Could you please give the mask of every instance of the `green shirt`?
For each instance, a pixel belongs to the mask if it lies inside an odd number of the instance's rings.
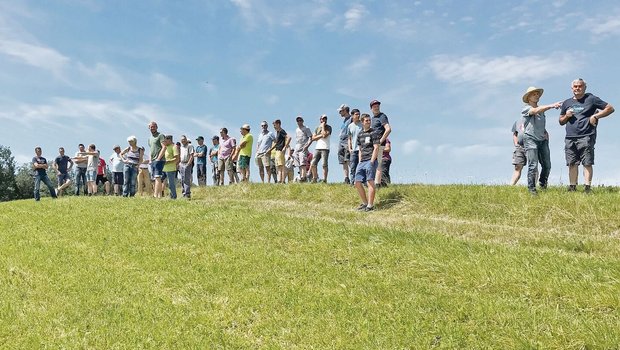
[[[156,160],[162,148],[161,143],[164,139],[164,135],[160,133],[157,133],[154,137],[153,135],[149,138],[148,142],[150,149],[150,159],[152,160]]]

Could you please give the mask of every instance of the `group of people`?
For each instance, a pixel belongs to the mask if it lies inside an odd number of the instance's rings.
[[[114,194],[132,197],[137,193],[163,197],[166,181],[171,198],[177,199],[176,180],[180,178],[183,198],[191,198],[191,186],[195,164],[199,187],[207,184],[207,165],[211,164],[214,185],[224,185],[226,175],[230,184],[249,181],[252,152],[255,151],[255,161],[262,182],[284,183],[292,181],[327,182],[332,127],[328,123],[328,116],[324,114],[319,117],[319,124],[313,132],[305,125],[303,116],[297,116],[294,142],[282,127],[280,119],[273,120],[274,131],[270,131],[267,121],[261,122],[255,147],[250,124],[241,125],[239,142],[229,134],[227,128],[222,128],[218,136],[213,136],[211,149],[206,145],[202,136],[196,138],[197,144],[195,148],[184,134],[175,145],[172,135],[165,135],[159,132],[157,123],[153,121],[148,125],[151,135],[148,140],[149,152],[137,145],[137,137],[131,136],[127,139],[128,145],[124,150],[118,144],[113,147],[114,152],[109,158]],[[342,104],[337,110],[342,119],[338,136],[338,161],[342,166],[344,183],[355,185],[361,202],[358,211],[374,211],[375,184],[387,186],[390,181],[389,172],[391,161],[391,144],[388,138],[391,128],[387,117],[380,109],[381,102],[373,99],[370,103],[371,114],[361,114],[359,110]],[[74,157],[66,156],[62,147],[52,165],[57,175],[58,185],[55,189],[46,174],[47,160],[42,156],[40,147],[36,148],[32,164],[35,171],[35,199],[39,200],[40,182],[46,183],[53,197],[61,195],[68,186],[75,183],[75,195],[80,195],[80,189],[84,188],[84,194],[92,195],[97,193],[98,184],[103,184],[106,194],[111,194],[110,183],[107,178],[106,163],[93,143],[87,149],[81,143]],[[322,159],[322,179],[319,180],[318,166]],[[73,182],[69,174],[73,167],[75,176]],[[312,154],[309,149],[314,142],[316,150]],[[295,177],[295,167],[299,173]]]
[[[551,166],[549,143],[549,135],[546,129],[546,117],[545,112],[551,109],[560,109],[559,124],[566,127],[565,152],[566,163],[569,169],[569,180],[568,191],[573,192],[577,189],[579,164],[583,166],[584,178],[584,193],[590,193],[593,174],[594,156],[594,149],[599,121],[614,112],[613,106],[594,95],[586,92],[587,84],[582,78],[573,81],[571,85],[573,96],[564,101],[546,105],[539,105],[540,99],[544,91],[543,88],[529,87],[521,98],[526,105],[521,112],[521,116],[513,125],[512,131],[515,148],[513,155],[514,172],[511,183],[516,184],[520,178],[522,169],[527,163],[527,175],[528,191],[533,195],[537,195],[536,179],[541,189],[546,189]],[[539,173],[538,169],[538,163],[542,165]]]

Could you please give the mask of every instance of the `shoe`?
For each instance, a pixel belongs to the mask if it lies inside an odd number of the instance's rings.
[[[359,206],[355,209],[359,211],[364,211],[367,207],[367,206],[368,205],[363,203],[359,205]]]
[[[530,189],[529,192],[532,196],[537,196],[538,194],[539,193],[535,190],[537,189]]]
[[[368,206],[363,210],[366,212],[374,211],[375,209],[375,207],[373,206]]]
[[[570,192],[575,192],[576,190],[576,185],[570,185],[567,187],[567,191]]]
[[[584,189],[584,193],[589,194],[593,193],[592,192],[591,186],[589,185],[585,185]]]
[[[345,185],[346,184],[350,184],[351,182],[349,178],[347,176],[344,180]]]
[[[539,184],[540,188],[540,189],[545,190],[547,189],[547,183],[541,183]]]

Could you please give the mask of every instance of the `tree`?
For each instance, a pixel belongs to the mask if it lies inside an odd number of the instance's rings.
[[[15,180],[17,189],[16,194],[16,199],[24,199],[33,198],[34,188],[33,172],[32,168],[32,164],[28,163],[24,163],[19,167],[17,172],[15,176]]]
[[[16,167],[14,158],[11,153],[10,148],[0,145],[0,202],[12,200],[17,199],[17,186],[15,176],[15,167]]]

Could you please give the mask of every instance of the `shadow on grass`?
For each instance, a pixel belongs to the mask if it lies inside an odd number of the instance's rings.
[[[380,200],[377,204],[378,209],[388,209],[398,204],[402,201],[404,197],[402,193],[398,190],[393,190],[381,195]]]

